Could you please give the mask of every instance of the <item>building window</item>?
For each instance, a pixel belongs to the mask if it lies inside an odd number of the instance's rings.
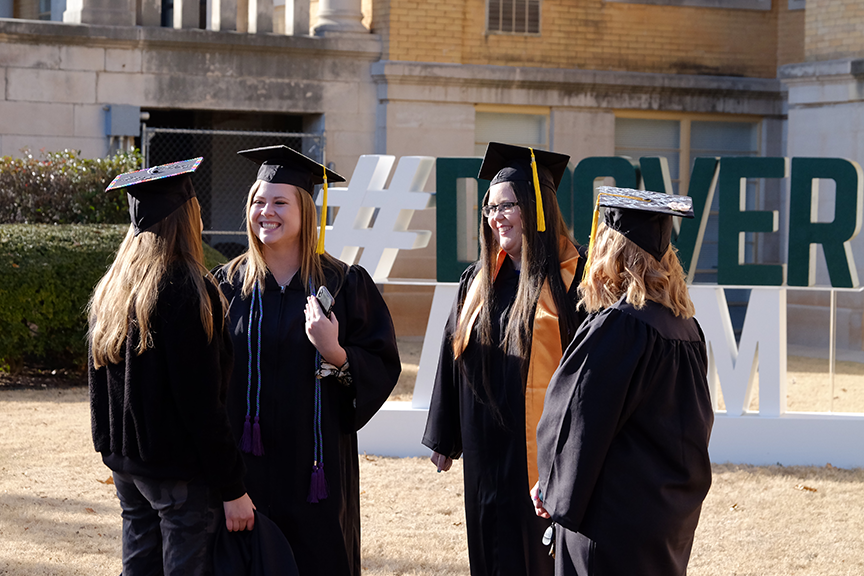
[[[642,157],[661,156],[667,160],[674,193],[686,193],[689,186],[690,169],[695,158],[702,157],[747,156],[760,156],[760,121],[747,118],[720,120],[715,117],[682,115],[678,117],[665,115],[658,118],[634,117],[616,117],[615,137],[616,155],[632,157],[635,161]],[[710,210],[694,280],[698,282],[716,282],[718,249],[718,231],[719,195],[715,193]],[[754,210],[764,209],[763,184],[758,178],[747,182],[747,209]],[[745,261],[753,263],[765,261],[764,255],[760,253],[761,241],[760,234],[748,232],[745,236]]]
[[[520,34],[540,34],[540,0],[487,0],[487,33]]]
[[[13,0],[12,5],[12,17],[20,19],[37,20],[51,20],[51,0]]]

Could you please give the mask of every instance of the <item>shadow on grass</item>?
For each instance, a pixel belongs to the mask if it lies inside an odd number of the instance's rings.
[[[0,386],[0,402],[23,403],[43,402],[56,404],[67,403],[76,403],[89,401],[89,392],[87,386],[64,387],[37,389]]]

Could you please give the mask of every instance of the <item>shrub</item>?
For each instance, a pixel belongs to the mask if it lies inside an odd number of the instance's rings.
[[[86,334],[87,324],[84,310],[95,285],[107,269],[128,229],[128,225],[81,225],[8,224],[0,226],[0,348],[0,368],[15,372],[26,363],[54,367],[83,367],[86,362]],[[210,268],[227,260],[219,252],[204,244],[206,265]]]
[[[78,151],[66,150],[59,152],[41,152],[38,160],[28,149],[24,149],[25,158],[0,157],[0,223],[128,223],[128,210],[126,196],[123,190],[104,191],[116,175],[138,169],[143,162],[139,151],[121,152],[104,159],[83,159]]]

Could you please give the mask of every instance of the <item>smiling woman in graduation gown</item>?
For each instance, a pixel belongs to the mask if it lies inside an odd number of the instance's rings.
[[[346,265],[315,249],[315,208],[311,196],[314,183],[321,183],[324,167],[285,147],[241,152],[262,165],[249,197],[247,225],[251,250],[216,272],[230,305],[228,324],[235,348],[235,364],[227,403],[232,427],[243,452],[247,470],[246,482],[256,507],[279,526],[292,546],[300,575],[360,576],[359,464],[356,432],[376,413],[394,387],[401,369],[391,317],[377,288],[363,267]],[[324,284],[336,299],[329,319],[312,296]],[[302,267],[303,258],[320,261],[320,278]],[[342,181],[339,175],[327,170],[329,181]],[[244,294],[245,279],[250,279],[251,290]],[[290,266],[293,255],[301,255],[296,266]],[[257,262],[260,276],[249,270]]]
[[[528,490],[536,479],[535,429],[542,409],[546,383],[556,368],[563,349],[581,320],[575,308],[576,289],[584,260],[568,235],[558,208],[555,193],[569,156],[497,143],[490,143],[479,176],[492,182],[484,201],[481,229],[481,259],[463,273],[455,303],[447,323],[423,443],[433,450],[433,461],[440,470],[448,470],[452,459],[464,455],[465,506],[471,575],[552,575],[553,563],[542,543],[542,536],[549,523],[535,517]],[[532,154],[540,167],[536,179],[532,173]]]
[[[693,217],[688,198],[616,188],[600,188],[599,205],[608,207],[588,260],[588,272],[580,288],[585,306],[591,313],[570,344],[548,388],[544,410],[537,432],[540,481],[533,491],[539,515],[549,516],[560,525],[556,541],[556,574],[587,576],[684,576],[703,500],[712,482],[707,446],[714,417],[707,382],[707,357],[704,336],[696,320],[678,257],[669,244],[673,214]]]

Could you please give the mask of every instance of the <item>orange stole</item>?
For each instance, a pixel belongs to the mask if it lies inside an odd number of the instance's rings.
[[[563,355],[557,312],[547,279],[542,286],[535,312],[531,351],[525,393],[525,412],[527,467],[530,488],[538,481],[536,434],[536,429],[543,410],[546,388]],[[579,256],[577,249],[564,237],[559,240],[560,272],[565,289],[569,289],[575,277]],[[470,314],[469,327],[464,333],[470,336],[471,328],[479,313],[479,282],[472,281],[461,312],[459,326],[463,325],[466,316]],[[454,341],[454,356],[458,357],[467,345],[467,338],[463,341]],[[507,256],[502,250],[498,252],[495,270],[496,275]],[[483,273],[482,269],[475,280]]]

